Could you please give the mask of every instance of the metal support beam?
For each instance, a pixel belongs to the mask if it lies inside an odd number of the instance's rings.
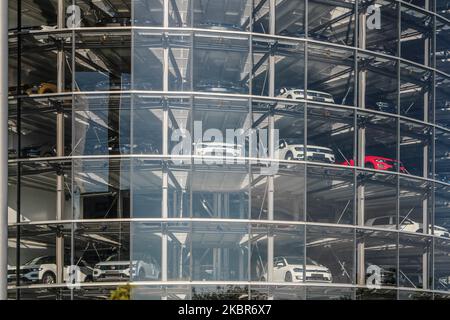
[[[357,251],[356,255],[357,259],[357,285],[366,285],[365,273],[365,245],[364,238],[363,236],[357,244]],[[365,222],[365,188],[364,184],[360,183],[357,186],[356,194],[357,200],[357,225],[364,226]],[[357,136],[358,145],[357,146],[357,154],[358,166],[364,167],[366,139],[366,129],[363,127],[358,127]],[[367,71],[365,70],[358,70],[358,107],[365,110],[365,95]],[[358,18],[359,20],[358,39],[359,47],[365,50],[366,42],[366,16],[363,12]]]
[[[8,96],[8,5],[9,1],[0,1],[0,46],[1,50],[0,77],[0,97],[1,101],[0,116],[0,141],[2,148],[0,154],[0,240],[0,300],[7,300],[7,261],[8,239],[8,183]],[[21,264],[18,260],[16,264]]]
[[[65,187],[64,178],[64,173],[62,170],[58,170],[56,178],[56,220],[62,220],[64,216],[65,199],[64,192]],[[64,241],[63,234],[58,232],[56,236],[56,283],[64,283]],[[58,157],[64,157],[64,110],[62,106],[58,104],[56,119],[56,152]],[[60,45],[57,54],[57,90],[59,94],[64,91],[65,74],[64,70],[65,66],[65,61],[64,46]],[[64,28],[65,13],[64,9],[65,7],[64,0],[58,0],[58,16],[57,25],[59,29]]]

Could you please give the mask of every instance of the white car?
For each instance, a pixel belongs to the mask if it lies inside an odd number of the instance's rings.
[[[131,278],[135,278],[139,280],[158,280],[160,276],[160,269],[159,265],[153,257],[146,254],[138,256],[135,260],[131,261],[127,260],[120,260],[116,254],[109,257],[104,261],[96,264],[93,271],[93,281],[99,281],[129,280]]]
[[[366,222],[366,226],[372,226],[381,228],[392,229],[396,229],[396,216],[383,216],[370,219]],[[414,232],[423,233],[423,224],[402,216],[399,216],[399,230],[409,232]],[[442,237],[450,237],[450,233],[446,228],[439,226],[434,226],[434,235]],[[432,232],[432,227],[430,224],[428,232],[430,235]]]
[[[323,92],[311,90],[307,90],[307,95],[306,99],[321,102],[331,103],[335,103],[333,96],[331,94]],[[278,97],[282,98],[293,99],[305,99],[305,93],[303,89],[289,88],[282,88]]]
[[[214,156],[235,157],[242,157],[244,152],[242,145],[236,144],[227,143],[210,141],[211,142],[200,142],[194,144],[194,155],[201,156]]]
[[[303,282],[304,272],[304,259],[300,257],[292,257],[289,256],[285,257],[278,257],[274,258],[273,277],[273,282]],[[321,282],[332,283],[332,275],[329,269],[326,267],[307,257],[305,268],[306,282]],[[267,280],[267,276],[265,273],[263,280]]]
[[[332,149],[325,147],[313,145],[307,145],[306,158],[305,160],[305,150],[302,139],[289,138],[285,139],[279,139],[278,154],[279,159],[290,160],[302,160],[322,162],[329,163],[335,163],[335,155]]]
[[[27,283],[35,283],[52,284],[56,283],[56,275],[57,271],[56,264],[56,258],[53,256],[39,256],[29,261],[20,267],[20,281]],[[92,281],[92,268],[83,260],[75,258],[76,265],[79,269],[79,272],[75,274],[74,281],[79,282],[88,282]],[[12,283],[16,281],[16,266],[8,266],[8,282]],[[69,278],[69,274],[73,269],[69,268],[70,263],[66,257],[65,265],[63,272],[64,281],[66,282]]]

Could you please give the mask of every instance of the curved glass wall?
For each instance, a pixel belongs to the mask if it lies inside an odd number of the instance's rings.
[[[11,299],[109,299],[119,287],[129,290],[131,299],[448,299],[450,290],[448,255],[450,251],[450,160],[448,38],[450,23],[445,1],[403,1],[377,0],[372,7],[360,0],[317,1],[313,0],[119,0],[99,1],[75,0],[38,2],[26,0],[10,2],[9,206],[8,279]]]

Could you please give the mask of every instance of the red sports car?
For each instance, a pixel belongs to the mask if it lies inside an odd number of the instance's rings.
[[[399,167],[399,172],[407,174],[408,172],[402,162],[397,160],[383,157],[379,156],[373,156],[365,155],[365,168],[380,170],[391,171],[397,172],[397,168]],[[355,164],[353,159],[340,163],[341,165],[354,166]]]

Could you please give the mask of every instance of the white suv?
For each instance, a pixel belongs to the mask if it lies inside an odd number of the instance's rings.
[[[301,257],[292,257],[289,256],[285,257],[274,257],[273,278],[273,282],[303,282],[304,273],[306,276],[305,282],[323,282],[332,283],[332,275],[329,269],[326,267],[309,258],[306,259],[305,272],[304,271],[304,259]],[[267,278],[267,276],[265,273],[262,279],[264,282]]]
[[[93,275],[93,281],[99,281],[129,280],[131,278],[135,278],[139,280],[158,280],[160,276],[160,269],[159,265],[153,257],[147,254],[138,255],[133,261],[119,259],[118,255],[113,255],[109,257],[103,262],[98,263],[94,266]]]
[[[54,256],[39,256],[29,261],[20,267],[20,282],[51,284],[56,283],[56,272],[57,274],[56,259]],[[92,268],[83,260],[76,258],[74,262],[79,269],[79,272],[75,274],[75,278],[74,281],[79,282],[87,282],[92,281]],[[16,266],[8,266],[8,282],[12,283],[16,281]],[[66,256],[65,266],[63,272],[64,281],[69,280],[69,272],[74,271],[69,267],[70,263],[69,260]]]
[[[335,103],[333,96],[331,94],[323,92],[311,90],[307,90],[307,95],[306,99],[321,102],[331,103]],[[278,97],[290,99],[305,99],[305,94],[303,89],[289,88],[282,88]]]
[[[371,226],[382,228],[391,229],[396,229],[396,216],[382,216],[367,220],[366,225]],[[399,230],[409,232],[416,232],[423,233],[423,224],[402,216],[399,216]],[[442,237],[450,237],[450,233],[446,228],[439,226],[434,226],[434,235]],[[431,235],[432,228],[430,224],[428,231]]]
[[[278,151],[279,159],[290,160],[302,160],[322,162],[329,163],[335,163],[335,155],[332,149],[326,147],[311,145],[307,145],[306,158],[305,160],[305,150],[302,139],[288,138],[286,139],[280,139],[279,142]]]

